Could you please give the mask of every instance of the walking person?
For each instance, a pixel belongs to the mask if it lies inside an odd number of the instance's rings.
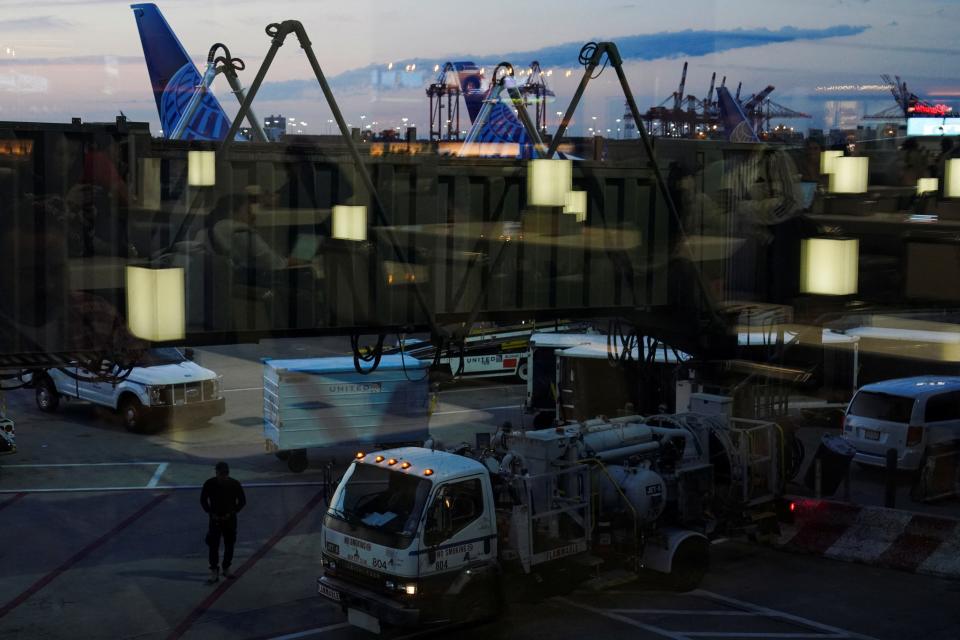
[[[201,506],[209,516],[209,526],[205,541],[209,549],[210,584],[219,581],[221,567],[223,577],[230,579],[236,576],[229,571],[232,560],[237,534],[237,513],[244,508],[246,501],[243,489],[239,481],[230,477],[228,463],[221,461],[215,465],[215,475],[204,483],[201,493]],[[224,547],[222,565],[219,554],[221,536]]]

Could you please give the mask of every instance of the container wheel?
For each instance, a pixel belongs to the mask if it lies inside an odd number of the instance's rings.
[[[287,462],[288,469],[292,472],[296,473],[300,473],[304,471],[308,468],[309,464],[306,451],[302,449],[289,452],[289,456]]]
[[[43,377],[38,381],[35,392],[36,404],[41,411],[49,413],[55,412],[59,406],[60,396],[56,389],[54,384],[49,377]]]

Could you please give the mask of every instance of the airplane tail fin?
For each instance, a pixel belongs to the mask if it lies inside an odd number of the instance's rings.
[[[759,138],[747,118],[742,108],[724,85],[716,89],[718,101],[720,118],[728,140],[732,142],[758,142]]]
[[[465,147],[469,147],[475,143],[480,143],[480,149],[495,150],[511,149],[520,157],[533,157],[533,143],[516,114],[512,105],[499,99],[499,96],[491,97],[493,87],[483,90],[481,71],[474,62],[467,61],[453,63],[460,79],[461,89],[472,126],[465,139]],[[481,150],[481,155],[489,155]],[[501,155],[499,151],[491,155]]]
[[[468,112],[471,123],[475,121],[483,105],[485,94],[482,90],[482,78],[480,69],[473,61],[461,61],[452,63],[459,77],[461,90]]]
[[[196,89],[201,83],[201,76],[177,37],[156,5],[151,3],[131,4],[136,20],[163,133],[167,137],[175,129]],[[232,123],[211,91],[206,91],[201,103],[185,130],[182,139],[193,140],[223,140]]]

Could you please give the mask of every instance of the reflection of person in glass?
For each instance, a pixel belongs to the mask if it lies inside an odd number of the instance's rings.
[[[770,302],[781,302],[790,298],[796,291],[795,265],[799,265],[799,240],[804,234],[805,223],[799,216],[803,207],[803,195],[800,185],[800,174],[793,159],[786,150],[776,147],[757,147],[751,154],[739,162],[733,164],[725,171],[724,182],[728,189],[732,219],[730,233],[743,239],[744,243],[734,256],[733,278],[731,284],[734,295],[750,299],[758,298]]]
[[[259,199],[257,194],[231,194],[221,197],[214,209],[208,217],[205,233],[207,237],[199,239],[208,241],[215,253],[229,257],[234,267],[250,274],[256,274],[257,282],[262,281],[265,274],[302,263],[294,258],[281,256],[264,240],[256,228],[256,221]]]
[[[12,213],[0,222],[0,253],[7,263],[0,270],[0,294],[6,302],[0,309],[0,353],[97,352],[118,362],[125,361],[132,362],[145,345],[131,336],[115,306],[99,296],[70,290],[68,278],[68,221],[63,214],[63,208],[49,200],[24,198]]]

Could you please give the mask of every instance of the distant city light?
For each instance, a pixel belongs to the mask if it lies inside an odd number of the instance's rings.
[[[885,84],[839,84],[835,85],[817,86],[814,90],[819,93],[859,92],[887,92],[890,87]]]

